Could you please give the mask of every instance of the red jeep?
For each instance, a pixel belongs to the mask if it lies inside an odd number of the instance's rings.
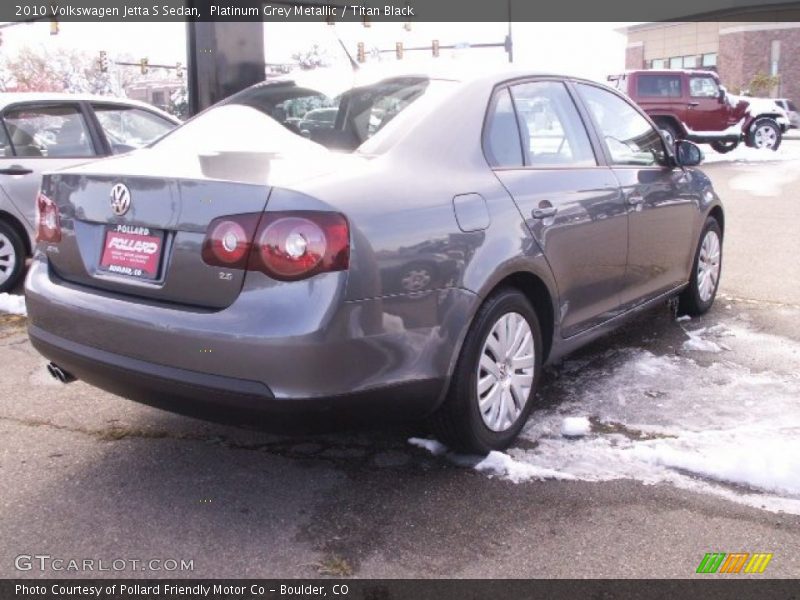
[[[694,70],[640,70],[607,77],[609,81],[639,104],[662,130],[667,139],[685,139],[698,143],[708,143],[718,152],[730,152],[743,140],[747,146],[777,150],[782,140],[782,135],[789,127],[789,120],[784,111],[769,99],[747,98],[736,96],[727,92],[715,72]]]

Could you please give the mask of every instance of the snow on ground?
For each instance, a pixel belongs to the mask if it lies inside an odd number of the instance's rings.
[[[567,417],[562,421],[561,428],[561,435],[568,437],[578,437],[586,435],[591,432],[591,423],[587,417]]]
[[[702,164],[725,162],[748,163],[754,163],[771,162],[793,160],[800,160],[800,144],[795,140],[785,140],[776,151],[752,148],[746,146],[742,143],[733,151],[726,153],[717,153],[708,145],[701,145],[705,158]]]
[[[769,367],[780,364],[795,364],[800,356],[800,343],[779,336],[756,332],[737,319],[732,324],[685,330],[690,339],[678,354],[658,355],[641,348],[613,349],[601,354],[562,363],[543,394],[563,399],[554,406],[533,412],[519,443],[505,454],[494,452],[482,460],[448,453],[439,446],[437,455],[445,454],[449,460],[516,483],[544,479],[571,479],[601,481],[628,478],[648,484],[669,483],[687,489],[714,494],[757,507],[800,514],[800,373]],[[583,437],[564,437],[565,415],[588,415],[588,430]],[[756,360],[752,369],[733,362],[729,357],[760,352],[764,368]],[[711,355],[702,343],[713,344],[716,348]]]
[[[17,295],[13,295],[6,293],[2,293],[0,296],[0,313],[8,313],[18,315],[27,315],[24,297]]]

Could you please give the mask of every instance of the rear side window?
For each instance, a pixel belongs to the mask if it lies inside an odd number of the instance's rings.
[[[578,89],[599,129],[613,164],[618,165],[628,165],[645,166],[666,164],[666,153],[662,137],[648,121],[625,100],[610,91],[591,85],[580,83]]]
[[[523,166],[522,147],[520,140],[520,133],[510,94],[507,88],[495,95],[494,105],[490,113],[485,141],[485,148],[488,161],[494,167],[519,167]]]
[[[89,132],[82,113],[77,106],[41,106],[37,107],[16,107],[6,111],[3,116],[16,156],[54,158],[69,158],[90,157],[95,155]]]
[[[640,97],[682,97],[681,82],[681,77],[677,74],[641,74],[637,76],[637,95]]]
[[[787,106],[788,104],[788,110],[795,112],[798,110],[796,106],[792,101],[788,101]]]
[[[579,114],[563,83],[551,81],[541,81],[516,85],[511,88],[513,99],[518,117],[525,164],[530,166],[543,168],[564,166],[577,167],[595,166],[597,163],[587,134]]]

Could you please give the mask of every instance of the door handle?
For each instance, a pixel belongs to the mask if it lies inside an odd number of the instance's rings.
[[[0,174],[7,175],[25,175],[33,173],[33,171],[24,167],[20,165],[13,165],[6,168],[0,169]]]
[[[695,107],[699,105],[699,102],[690,102],[686,105],[690,108],[691,108]]]
[[[545,201],[540,204],[540,207],[533,209],[532,214],[533,218],[538,219],[542,219],[553,216],[557,213],[558,208]]]

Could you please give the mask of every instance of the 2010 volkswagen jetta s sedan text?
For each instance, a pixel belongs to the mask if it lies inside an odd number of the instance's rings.
[[[649,118],[621,94],[597,83],[565,77],[512,74],[457,81],[413,76],[390,78],[346,91],[335,103],[291,82],[264,83],[246,90],[199,115],[147,149],[45,176],[38,202],[38,247],[26,284],[30,339],[62,378],[75,377],[118,394],[156,406],[222,420],[259,417],[266,423],[284,414],[389,413],[428,418],[439,438],[455,449],[484,452],[509,446],[532,410],[541,368],[649,306],[678,295],[681,310],[696,315],[711,307],[720,280],[723,210],[707,176],[695,168],[703,154],[688,141],[669,149]],[[298,111],[330,105],[338,108],[334,125],[302,136],[295,130]]]

